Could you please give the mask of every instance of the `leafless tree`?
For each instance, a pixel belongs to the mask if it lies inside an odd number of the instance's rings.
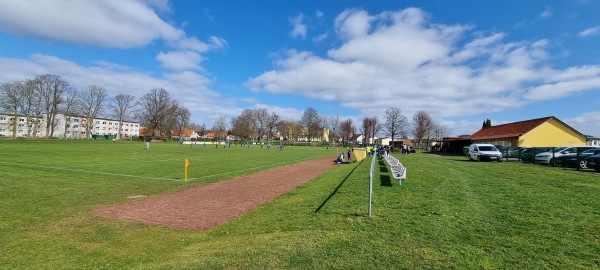
[[[304,128],[306,133],[304,135],[307,137],[308,141],[312,141],[321,131],[321,127],[320,125],[321,121],[320,117],[318,113],[314,108],[310,107],[304,111],[302,118],[300,122]]]
[[[65,95],[64,102],[63,101],[59,110],[65,117],[65,124],[64,128],[65,132],[64,134],[64,138],[70,138],[69,131],[71,118],[73,114],[76,109],[77,103],[78,91],[72,87],[68,87],[65,91]],[[80,133],[78,127],[75,132],[76,138],[80,138]]]
[[[353,122],[350,118],[341,122],[339,130],[343,141],[346,145],[350,144],[356,130],[355,125],[354,127]]]
[[[431,117],[427,112],[423,111],[418,111],[413,117],[412,130],[412,134],[417,141],[417,146],[421,149],[423,141],[426,138],[428,142],[434,126],[434,122]]]
[[[161,88],[154,88],[144,95],[138,102],[139,109],[136,116],[143,125],[152,130],[152,136],[161,135],[163,130],[168,130],[171,125],[172,118],[174,112],[177,107],[177,102],[173,100],[165,89]]]
[[[331,116],[325,117],[326,125],[329,129],[329,136],[330,142],[331,142],[335,145],[336,142],[339,137],[339,129],[341,122],[341,116],[339,115],[334,115],[336,116]]]
[[[176,130],[178,130],[178,134],[181,138],[183,132],[189,125],[191,114],[187,108],[180,104],[177,107],[174,114],[174,122],[176,126]]]
[[[448,126],[444,125],[440,122],[436,121],[437,122],[434,122],[431,134],[431,138],[438,140],[440,140],[447,136],[451,133],[451,129]]]
[[[58,107],[63,101],[63,95],[69,86],[68,82],[57,75],[47,74],[42,75],[38,75],[30,82],[36,93],[40,96],[42,109],[46,116],[45,131],[46,137],[53,137],[55,126],[56,128],[56,116],[58,113]]]
[[[364,137],[364,141],[365,145],[369,145],[371,141],[374,141],[376,134],[379,133],[379,132],[381,128],[377,118],[375,117],[365,117],[362,124],[361,131]]]
[[[100,86],[94,85],[90,85],[83,88],[79,91],[78,104],[79,112],[85,117],[85,121],[86,137],[89,138],[90,137],[93,125],[93,120],[103,113],[105,105],[108,95],[107,90]]]
[[[224,116],[220,115],[215,119],[213,126],[213,133],[214,131],[217,135],[217,139],[218,141],[220,137],[221,138],[224,140],[226,139],[227,135],[227,126],[226,119]]]
[[[402,115],[401,110],[396,107],[391,107],[385,110],[384,116],[386,120],[384,127],[384,131],[386,135],[391,137],[392,143],[398,136],[399,138],[402,134],[406,134],[407,129],[408,125],[408,121],[406,117]]]
[[[122,93],[118,94],[113,98],[110,101],[109,107],[114,118],[118,121],[119,125],[117,135],[117,139],[120,139],[123,133],[123,121],[131,119],[131,114],[134,109],[135,104],[134,102],[135,96],[128,94]]]
[[[278,126],[278,130],[284,139],[289,140],[291,139],[291,135],[290,131],[291,127],[290,121],[284,120],[283,120],[279,122]]]
[[[271,141],[272,139],[272,133],[275,129],[279,123],[280,119],[280,116],[276,113],[272,112],[269,116],[267,120],[268,139],[269,140]]]
[[[253,110],[252,119],[253,126],[256,133],[258,142],[260,142],[261,139],[265,132],[266,132],[269,120],[269,114],[267,109],[265,108],[258,108]]]
[[[8,83],[2,83],[0,86],[0,108],[4,110],[9,114],[13,115],[11,126],[12,126],[12,138],[16,137],[18,120],[18,116],[21,112],[21,108],[23,105],[23,101],[25,98],[25,83],[22,81],[16,81]]]

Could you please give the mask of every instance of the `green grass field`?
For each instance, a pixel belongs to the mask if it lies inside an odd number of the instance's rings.
[[[398,156],[408,170],[408,178],[401,186],[391,178],[383,160],[377,161],[373,202],[373,219],[368,218],[368,177],[370,162],[341,165],[275,200],[237,219],[207,231],[191,232],[115,220],[94,215],[89,211],[99,206],[127,201],[129,195],[153,195],[323,156],[335,156],[336,150],[317,147],[287,147],[283,151],[233,146],[227,149],[166,143],[153,143],[146,152],[142,142],[72,141],[23,141],[1,140],[0,145],[0,255],[0,269],[210,269],[214,268],[273,269],[430,269],[435,268],[472,269],[593,269],[600,268],[600,174],[512,162],[492,163],[469,162],[463,157],[442,157],[424,153]],[[186,158],[190,161],[189,181],[183,182],[183,165]]]

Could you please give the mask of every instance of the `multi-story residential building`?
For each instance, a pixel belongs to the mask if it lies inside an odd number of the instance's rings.
[[[86,126],[87,120],[85,117],[73,116],[66,116],[62,114],[56,114],[52,131],[50,131],[52,137],[70,139],[91,138],[91,135],[112,135],[118,138],[125,138],[138,137],[140,129],[139,123],[124,121],[119,135],[119,121],[108,119],[93,119],[92,128],[89,136],[86,136]],[[40,119],[30,117],[28,121],[26,116],[17,116],[17,121],[16,128],[13,121],[15,116],[0,113],[0,134],[11,138],[15,129],[16,129],[16,137],[36,137],[40,138],[50,136],[47,132],[46,127],[47,115],[43,115]]]

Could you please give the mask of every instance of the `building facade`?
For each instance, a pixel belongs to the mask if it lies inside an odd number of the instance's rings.
[[[125,139],[139,136],[140,124],[135,122],[125,121],[119,133],[119,121],[108,119],[93,119],[92,128],[89,135],[86,135],[86,130],[87,120],[85,117],[62,115],[64,114],[57,114],[50,128],[47,124],[49,119],[46,114],[39,118],[17,115],[17,116],[0,113],[0,134],[7,137],[28,138],[48,138],[77,139],[90,138],[94,135],[112,135],[116,138],[121,138]],[[16,124],[13,120],[17,118]]]

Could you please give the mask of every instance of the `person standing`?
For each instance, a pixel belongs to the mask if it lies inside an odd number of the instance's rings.
[[[351,163],[352,163],[351,155],[351,151],[352,150],[348,149],[347,156],[348,162]]]
[[[146,141],[145,146],[145,150],[149,150],[149,141]]]

